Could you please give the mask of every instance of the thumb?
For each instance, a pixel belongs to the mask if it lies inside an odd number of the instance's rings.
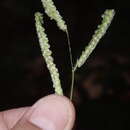
[[[18,122],[11,130],[70,130],[72,129],[75,117],[75,115],[74,108],[72,104],[66,97],[55,95],[51,95],[41,99],[32,106],[24,115]]]

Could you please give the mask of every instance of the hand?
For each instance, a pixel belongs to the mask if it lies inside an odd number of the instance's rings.
[[[70,130],[72,129],[75,117],[75,115],[74,108],[72,104],[67,98],[60,96],[55,95],[51,95],[46,97],[45,97],[36,102],[32,107],[29,107],[16,109],[0,112],[0,130]]]

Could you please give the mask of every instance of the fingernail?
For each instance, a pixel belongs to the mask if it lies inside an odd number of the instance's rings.
[[[29,116],[29,121],[36,126],[42,129],[43,130],[63,130],[65,129],[67,124],[69,121],[69,104],[70,106],[68,99],[62,98],[64,97],[59,96],[51,95],[53,96],[49,96],[40,100],[33,106],[32,107],[31,109],[33,110],[30,117]]]

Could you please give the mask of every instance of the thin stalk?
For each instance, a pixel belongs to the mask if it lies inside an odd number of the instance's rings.
[[[70,100],[72,100],[73,96],[74,84],[75,76],[75,72],[72,68],[72,78],[71,87],[70,96]]]
[[[73,62],[72,53],[70,41],[70,37],[67,29],[66,33],[68,42],[69,53],[71,65],[72,71],[73,69]]]
[[[68,42],[69,53],[71,65],[72,71],[72,76],[71,85],[70,96],[70,100],[72,100],[73,96],[74,83],[74,79],[75,75],[74,68],[73,60],[71,46],[70,41],[70,37],[67,29],[66,33]]]

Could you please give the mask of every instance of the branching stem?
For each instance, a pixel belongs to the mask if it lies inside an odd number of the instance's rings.
[[[67,29],[66,33],[68,42],[69,53],[71,65],[72,71],[72,75],[71,79],[72,77],[71,81],[71,85],[70,96],[70,100],[72,100],[73,96],[74,82],[75,73],[74,68],[73,60],[71,46],[70,41],[70,37]]]

